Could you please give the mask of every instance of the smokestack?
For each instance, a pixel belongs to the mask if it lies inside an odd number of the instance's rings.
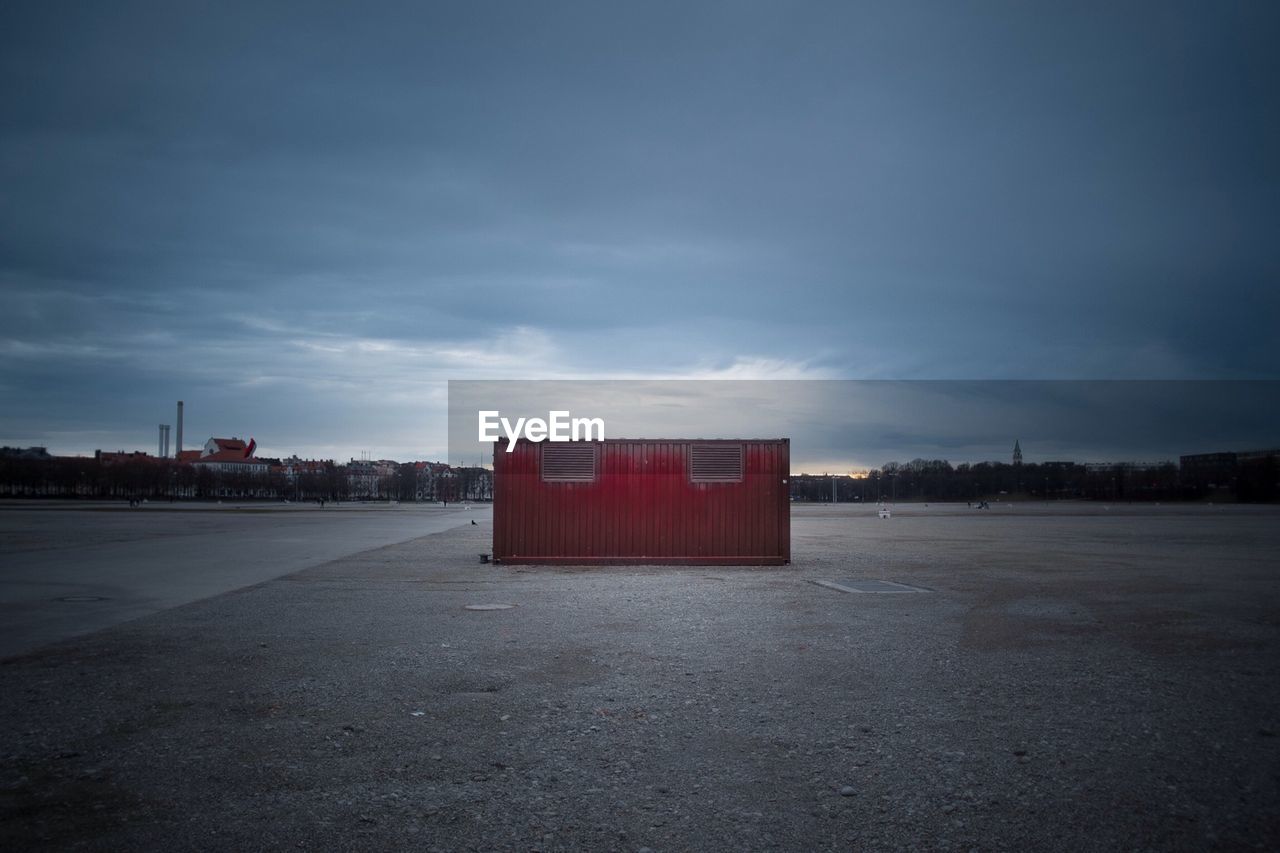
[[[183,449],[183,401],[179,400],[177,403],[177,423],[175,451],[175,460],[180,455]]]

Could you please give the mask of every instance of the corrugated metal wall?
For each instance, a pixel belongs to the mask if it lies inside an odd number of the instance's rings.
[[[495,451],[494,558],[503,563],[578,564],[693,564],[758,565],[790,562],[789,445],[788,439],[721,441],[612,439],[591,443],[595,448],[595,475],[590,482],[546,481],[542,475],[542,449],[547,444],[518,441],[512,453],[500,442]],[[692,482],[689,455],[694,444],[739,445],[742,449],[742,474],[740,482]]]

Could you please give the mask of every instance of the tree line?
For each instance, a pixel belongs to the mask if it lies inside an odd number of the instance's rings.
[[[840,502],[879,501],[975,501],[1007,499],[1131,501],[1226,500],[1264,502],[1280,499],[1280,476],[1275,457],[1244,462],[1220,471],[1183,472],[1174,462],[1154,467],[1137,467],[1124,464],[1093,466],[1064,463],[1014,465],[1000,462],[962,463],[953,466],[949,461],[916,459],[906,463],[891,462],[860,477],[800,474],[789,479],[791,498],[798,501],[829,502],[834,499]]]
[[[387,500],[412,501],[492,500],[492,476],[487,470],[434,464],[420,468],[413,463],[403,463],[379,472],[327,462],[299,471],[292,476],[275,465],[265,472],[222,471],[203,466],[144,458],[107,461],[88,457],[21,458],[0,456],[0,496],[162,500],[234,498],[257,498],[300,501]]]
[[[145,458],[108,461],[84,457],[27,458],[0,456],[0,496],[176,500],[180,499],[263,498],[309,501],[327,500],[482,501],[493,498],[492,473],[485,469],[403,463],[375,474],[371,469],[325,462],[290,476],[278,466],[264,474],[241,471],[218,471],[206,467]],[[996,462],[950,464],[947,460],[916,459],[906,463],[891,462],[860,477],[799,474],[790,478],[790,495],[796,501],[827,502],[836,501],[977,501],[999,499],[1137,501],[1218,500],[1265,502],[1280,500],[1280,472],[1275,455],[1216,470],[1183,471],[1173,462],[1158,467],[1092,466],[1063,463],[1013,465]]]

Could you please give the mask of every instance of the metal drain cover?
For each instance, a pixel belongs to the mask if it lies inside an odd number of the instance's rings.
[[[109,600],[105,597],[89,595],[73,595],[61,597],[55,600],[62,602],[73,603],[96,602]]]
[[[894,594],[931,592],[928,588],[918,587],[887,580],[863,579],[841,579],[837,581],[821,580],[813,580],[815,584],[844,593],[863,594]]]
[[[511,604],[490,603],[488,604],[476,604],[466,605],[464,609],[475,611],[487,611],[511,609],[516,606]]]

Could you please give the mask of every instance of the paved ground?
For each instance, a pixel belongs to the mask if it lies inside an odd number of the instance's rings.
[[[1276,507],[1059,507],[901,507],[886,522],[859,508],[798,508],[794,514],[794,565],[787,568],[517,569],[478,565],[490,528],[469,526],[364,553],[4,661],[0,668],[0,845],[8,849],[629,850],[879,849],[1126,850],[1275,849],[1280,846],[1280,523]],[[845,594],[811,580],[883,579],[933,590],[925,593]],[[517,604],[508,610],[467,611],[465,604]]]
[[[486,504],[469,509],[408,504],[328,504],[323,510],[312,504],[148,504],[134,510],[118,502],[67,507],[67,503],[47,502],[0,503],[0,656],[13,655],[58,640],[87,633],[165,609],[247,586],[361,551],[422,536],[489,516]]]

